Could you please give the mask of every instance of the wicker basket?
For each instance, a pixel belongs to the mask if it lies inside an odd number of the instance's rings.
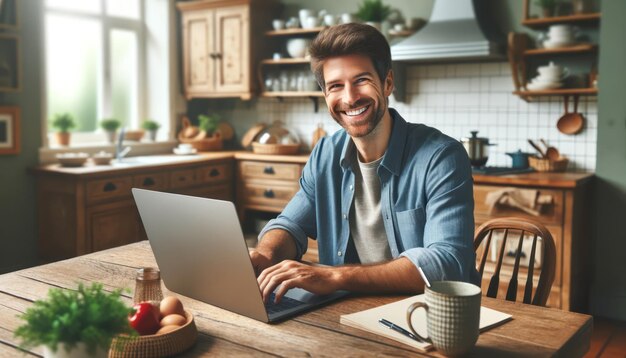
[[[178,329],[162,335],[150,335],[134,337],[125,337],[115,338],[112,343],[108,358],[125,358],[162,357],[174,355],[182,352],[190,348],[195,343],[198,333],[192,314],[186,311],[187,323]]]
[[[542,172],[562,172],[566,170],[569,160],[565,157],[560,157],[556,160],[552,160],[530,156],[529,159],[529,165],[537,171]]]
[[[259,154],[271,154],[286,155],[297,154],[300,148],[300,144],[263,144],[256,142],[252,142],[253,152]]]
[[[205,131],[201,131],[196,137],[192,138],[185,138],[180,132],[178,138],[181,143],[188,143],[192,145],[197,151],[220,151],[223,147],[223,141],[220,133],[218,131],[209,137],[205,137]]]

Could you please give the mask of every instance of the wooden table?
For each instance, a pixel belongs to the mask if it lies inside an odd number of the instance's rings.
[[[199,332],[197,343],[184,356],[218,355],[223,356],[329,356],[336,357],[359,356],[413,356],[417,351],[388,339],[340,324],[339,316],[391,302],[404,297],[403,296],[354,296],[278,324],[265,324],[186,297],[181,297],[186,308],[194,314]],[[155,265],[155,260],[148,242],[145,241],[74,258],[67,260],[0,275],[0,357],[13,357],[21,354],[16,348],[19,342],[13,337],[13,332],[22,322],[16,316],[26,310],[34,300],[44,298],[51,287],[75,288],[77,281],[104,283],[106,289],[123,288],[134,288],[134,276],[137,268]],[[592,316],[487,298],[483,297],[483,305],[513,315],[512,321],[481,334],[477,344],[470,356],[559,356],[570,357],[581,356],[589,349],[592,326]],[[129,293],[124,297],[130,305],[133,293]],[[30,354],[41,355],[41,349],[33,349]],[[432,351],[427,355],[438,356],[437,352]],[[166,289],[164,295],[174,295]]]

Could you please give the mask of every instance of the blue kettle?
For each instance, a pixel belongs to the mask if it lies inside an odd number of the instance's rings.
[[[531,154],[531,153],[522,152],[519,148],[518,151],[505,153],[507,155],[511,157],[512,159],[512,168],[523,169],[525,169],[529,167],[529,163],[528,158]]]

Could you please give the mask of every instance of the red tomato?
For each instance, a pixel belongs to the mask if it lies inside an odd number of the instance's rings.
[[[159,330],[160,326],[159,317],[159,313],[158,309],[148,302],[143,302],[132,306],[135,311],[134,315],[130,316],[129,319],[130,325],[141,335],[150,335],[155,333]]]

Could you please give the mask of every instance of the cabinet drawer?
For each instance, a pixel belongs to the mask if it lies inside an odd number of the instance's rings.
[[[125,176],[123,177],[119,177],[104,179],[94,180],[86,182],[86,192],[87,202],[91,203],[127,195],[130,195],[130,190],[133,183],[131,176]]]
[[[167,189],[167,173],[151,173],[149,174],[141,174],[133,176],[133,187],[138,188],[153,190],[162,191]]]
[[[557,225],[561,225],[563,221],[564,199],[564,194],[560,190],[538,189],[539,195],[548,195],[552,197],[552,203],[544,205],[538,217],[527,213],[519,209],[507,206],[497,205],[491,213],[486,201],[487,195],[492,192],[499,191],[507,187],[494,186],[474,185],[474,191],[475,209],[474,213],[477,221],[484,221],[490,218],[508,216],[523,217],[535,220],[547,225],[552,224]]]
[[[265,205],[281,209],[286,205],[297,192],[300,186],[292,185],[266,185],[254,183],[244,183],[242,190],[242,198],[245,203],[252,204]]]
[[[204,167],[198,168],[196,174],[197,174],[196,178],[198,183],[211,183],[226,180],[232,178],[232,167],[227,164],[217,164],[215,165],[211,165]]]
[[[279,163],[281,164],[267,162],[241,161],[239,167],[242,178],[276,179],[283,180],[292,180],[297,181],[301,175],[302,166],[299,164],[287,164]]]
[[[186,169],[184,170],[175,170],[170,173],[170,187],[174,189],[178,188],[182,188],[196,184],[196,177],[194,169]]]

